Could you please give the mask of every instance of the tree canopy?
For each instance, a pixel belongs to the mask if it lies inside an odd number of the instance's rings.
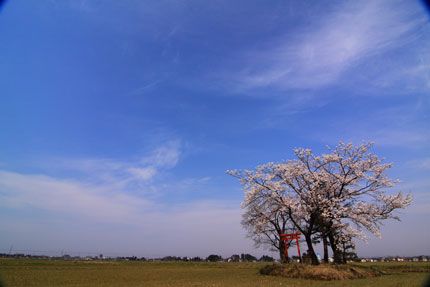
[[[405,196],[400,192],[395,195],[388,195],[385,189],[394,186],[397,181],[387,177],[386,172],[393,164],[382,163],[384,160],[371,153],[372,143],[364,143],[358,146],[341,143],[333,149],[328,147],[329,154],[314,155],[310,149],[298,148],[294,150],[296,159],[277,163],[272,162],[258,166],[253,170],[230,170],[226,172],[239,179],[245,190],[245,199],[241,206],[245,209],[242,223],[256,244],[268,244],[280,251],[281,261],[285,262],[289,259],[282,254],[285,250],[279,235],[288,231],[301,232],[305,238],[313,264],[319,264],[312,244],[319,238],[323,238],[325,248],[329,243],[333,251],[335,262],[342,263],[341,246],[354,244],[353,238],[366,239],[365,231],[369,231],[379,237],[382,221],[388,219],[400,219],[393,211],[410,205],[412,199],[411,195]]]

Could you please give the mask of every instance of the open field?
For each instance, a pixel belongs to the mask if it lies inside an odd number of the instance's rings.
[[[57,286],[80,287],[132,287],[155,286],[159,287],[170,286],[298,286],[422,286],[430,267],[430,263],[363,263],[385,271],[389,274],[374,278],[338,281],[318,281],[298,279],[292,279],[260,275],[258,270],[267,264],[261,263],[203,263],[181,262],[120,262],[98,261],[64,261],[17,259],[0,259],[0,276],[5,286],[10,287],[43,287]]]

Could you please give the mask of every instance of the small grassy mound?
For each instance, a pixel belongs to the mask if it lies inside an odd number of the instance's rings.
[[[323,264],[318,266],[302,264],[275,264],[273,265],[267,265],[260,270],[260,274],[267,275],[280,276],[290,278],[295,278],[319,280],[341,280],[350,279],[367,278],[379,276],[383,274],[383,272],[372,268],[350,265],[331,265]]]

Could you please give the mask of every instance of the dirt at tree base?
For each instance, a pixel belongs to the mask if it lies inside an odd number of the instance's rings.
[[[372,268],[350,265],[334,265],[322,264],[317,266],[304,264],[274,264],[272,265],[267,265],[260,270],[260,274],[265,275],[280,276],[290,278],[294,278],[318,280],[341,280],[350,279],[369,278],[379,276],[384,274],[382,271]]]

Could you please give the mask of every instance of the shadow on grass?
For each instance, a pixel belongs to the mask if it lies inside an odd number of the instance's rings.
[[[424,282],[422,286],[425,287],[430,287],[430,274],[427,274],[427,277]]]

